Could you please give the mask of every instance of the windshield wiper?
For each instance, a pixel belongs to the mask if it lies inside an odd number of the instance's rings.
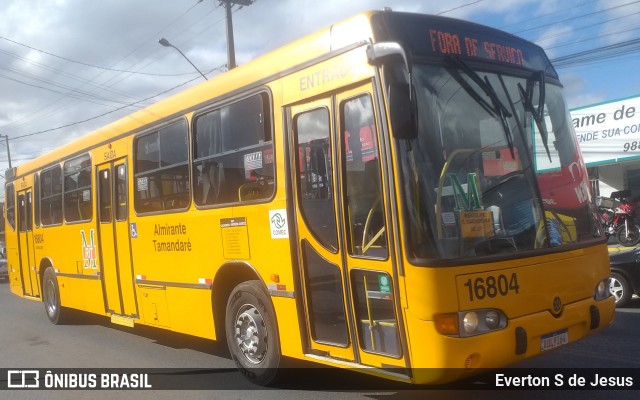
[[[525,111],[527,111],[531,113],[540,133],[543,145],[549,158],[549,162],[553,162],[552,161],[548,144],[548,132],[544,120],[545,88],[545,73],[541,70],[531,77],[527,79],[527,84],[526,91],[519,82],[518,86]],[[538,75],[536,80],[539,84],[539,96],[537,108],[533,106],[533,100],[534,78]]]
[[[459,58],[449,57],[449,61],[464,72],[477,86],[481,88],[486,95],[492,102],[491,106],[463,79],[458,76],[454,76],[464,89],[489,113],[500,120],[512,158],[515,159],[513,139],[508,121],[512,116],[511,112],[509,111],[499,98],[487,76],[483,80],[478,74]]]

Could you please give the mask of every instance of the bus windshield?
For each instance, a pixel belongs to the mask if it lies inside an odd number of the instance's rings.
[[[415,259],[457,259],[474,258],[578,244],[601,237],[588,190],[589,181],[573,132],[569,115],[560,86],[544,79],[543,73],[523,74],[521,70],[513,74],[471,68],[461,60],[452,60],[444,65],[414,64],[412,82],[416,96],[418,136],[411,140],[400,140],[400,161],[403,179],[404,217],[408,227],[409,255]]]

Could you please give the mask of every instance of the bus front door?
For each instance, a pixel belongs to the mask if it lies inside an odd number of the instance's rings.
[[[348,311],[348,295],[339,236],[336,213],[337,205],[335,193],[334,155],[332,139],[333,121],[332,98],[327,98],[291,108],[292,116],[291,120],[293,139],[294,190],[296,191],[296,219],[299,254],[307,324],[309,353],[349,361],[355,361],[352,336],[352,320]]]
[[[396,368],[400,371],[406,370],[407,362],[399,302],[398,275],[394,259],[393,242],[389,238],[391,196],[385,196],[385,187],[389,185],[383,178],[383,162],[376,120],[372,84],[366,84],[334,95],[290,108],[292,178],[296,201],[295,208],[298,254],[305,311],[309,355],[331,358],[377,368]]]
[[[97,166],[98,197],[98,232],[100,256],[100,265],[106,312],[112,315],[112,322],[117,317],[134,318],[138,317],[137,305],[134,288],[134,280],[129,231],[127,165],[126,160],[122,159]]]
[[[35,264],[34,245],[33,237],[32,190],[28,189],[17,193],[18,217],[18,237],[19,257],[23,291],[26,296],[40,297],[40,282],[38,272]]]

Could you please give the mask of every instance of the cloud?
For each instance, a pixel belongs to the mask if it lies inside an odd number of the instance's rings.
[[[538,38],[533,41],[547,51],[547,55],[551,58],[556,57],[558,51],[552,48],[559,43],[565,43],[572,36],[573,32],[573,28],[569,25],[563,25],[561,26],[552,26],[548,29],[539,34]]]
[[[0,39],[0,131],[14,137],[66,125],[112,111],[127,104],[156,94],[195,78],[194,84],[200,81],[199,75],[176,50],[160,46],[156,41],[163,36],[178,48],[203,72],[226,64],[226,37],[224,9],[214,0],[195,1],[120,0],[98,1],[68,0],[5,0],[0,3],[0,13],[3,17],[0,36],[69,59],[62,59]],[[472,0],[454,0],[447,2],[404,0],[325,0],[259,0],[252,5],[241,9],[234,7],[233,20],[237,61],[241,64],[285,44],[363,11],[391,6],[394,11],[437,13],[453,9],[447,16],[466,19],[499,27],[512,22],[511,30],[523,29],[529,19],[533,26],[543,24],[545,14],[569,8],[571,4],[554,0],[487,0],[476,2]],[[39,154],[44,149],[51,149],[138,109],[134,106],[85,123],[11,142],[12,155],[26,157]],[[558,41],[571,28],[566,24],[561,28],[550,28],[544,33],[534,32],[540,39],[545,35],[561,35],[544,42],[545,46]],[[578,84],[569,91],[574,99],[595,98],[584,79],[584,87]],[[161,75],[143,75],[91,67],[80,63],[114,69]],[[626,87],[638,87],[638,80],[631,80]],[[601,3],[600,7],[610,7],[607,1]],[[0,170],[7,165],[0,162]]]
[[[597,10],[606,10],[603,19],[605,22],[601,24],[600,31],[605,44],[618,43],[638,36],[638,26],[637,22],[640,17],[640,3],[636,2],[630,2],[627,0],[600,0],[597,5]]]
[[[603,94],[595,92],[588,92],[588,81],[586,80],[580,75],[573,73],[561,73],[560,78],[564,86],[564,93],[567,99],[568,107],[573,108],[581,107],[603,102],[606,98]]]

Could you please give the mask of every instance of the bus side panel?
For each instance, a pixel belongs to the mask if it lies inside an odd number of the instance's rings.
[[[104,299],[99,273],[100,269],[97,250],[97,238],[93,222],[81,223],[45,228],[37,228],[34,233],[40,237],[40,242],[36,247],[36,253],[37,265],[41,267],[50,261],[57,275],[61,305],[65,307],[72,308],[88,312],[104,315]]]
[[[234,208],[234,216],[242,216],[247,218],[250,258],[249,263],[255,267],[261,279],[271,292],[271,297],[277,320],[282,354],[292,357],[302,357],[301,333],[299,328],[298,313],[294,296],[301,296],[301,293],[295,293],[294,288],[293,266],[289,241],[282,233],[272,234],[272,230],[277,230],[276,224],[270,220],[276,211],[281,216],[286,215],[286,204],[284,199],[277,199],[270,203],[252,206],[243,206]],[[284,171],[280,171],[278,176],[284,181]],[[284,188],[279,192],[284,194]],[[275,295],[274,291],[280,293]]]
[[[211,306],[211,291],[207,289],[205,282],[214,276],[214,268],[219,251],[219,232],[216,214],[230,214],[230,210],[196,211],[192,206],[191,210],[171,213],[135,217],[131,216],[130,222],[135,225],[137,234],[131,240],[136,295],[140,314],[140,323],[167,328],[179,332],[210,338],[214,335]]]
[[[183,333],[209,339],[215,339],[214,320],[211,304],[211,291],[200,289],[186,288],[166,287],[166,298],[171,325],[172,330]],[[148,314],[153,311],[153,307],[145,306],[145,299],[142,297],[141,304],[142,312],[145,313],[144,318],[145,322],[149,322],[149,317],[154,318]]]
[[[87,312],[104,315],[104,305],[102,295],[102,289],[100,280],[96,279],[81,279],[58,275],[57,278],[59,288],[61,305],[64,307],[71,308]]]
[[[7,231],[5,239],[6,241],[6,246],[9,277],[10,287],[11,292],[21,297],[23,296],[21,269],[19,263],[19,258],[17,244],[17,236],[16,232],[9,232],[10,227]]]
[[[299,328],[298,314],[295,299],[279,297],[272,297],[274,307],[278,320],[278,324],[280,339],[281,354],[289,357],[302,359],[303,355],[301,337],[303,334]]]

